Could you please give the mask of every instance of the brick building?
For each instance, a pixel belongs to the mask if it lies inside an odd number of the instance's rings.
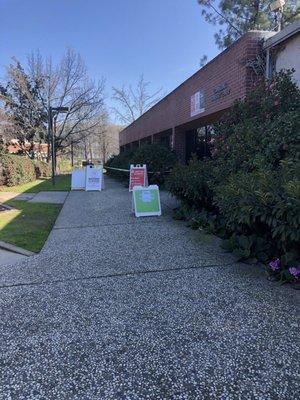
[[[40,160],[46,161],[48,152],[48,144],[44,143],[39,143],[37,142],[33,144],[33,147],[28,141],[24,144],[20,144],[19,140],[17,139],[11,139],[7,144],[6,146],[7,150],[10,154],[21,154],[28,151],[28,152],[31,151],[34,158]]]
[[[144,143],[160,142],[166,144],[176,152],[182,161],[188,161],[192,153],[196,153],[200,157],[207,154],[211,131],[210,125],[218,120],[223,113],[228,110],[236,99],[243,98],[251,88],[256,75],[263,72],[262,65],[265,61],[261,58],[263,41],[274,35],[274,32],[250,31],[207,64],[184,82],[136,120],[120,132],[120,147],[121,151],[139,146]]]

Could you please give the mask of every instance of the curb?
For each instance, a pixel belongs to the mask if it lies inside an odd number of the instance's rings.
[[[32,252],[11,244],[1,241],[0,242],[0,248],[16,253],[26,256],[32,256],[38,254],[33,252]]]

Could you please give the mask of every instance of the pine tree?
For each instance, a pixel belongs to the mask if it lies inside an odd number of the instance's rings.
[[[270,7],[271,0],[222,0],[218,1],[210,0],[197,0],[202,9],[202,14],[207,22],[220,27],[219,31],[215,35],[215,41],[219,48],[223,49],[227,47],[244,34],[250,30],[277,30],[279,21],[274,12],[271,12]],[[288,24],[300,18],[300,8],[299,1],[295,0],[287,0],[282,13],[282,22],[283,26]]]
[[[39,96],[39,82],[31,80],[27,75],[18,61],[14,59],[14,62],[8,66],[7,71],[8,79],[5,86],[0,85],[0,98],[4,103],[4,107],[5,111],[9,117],[12,124],[13,134],[15,138],[19,140],[20,145],[30,153],[33,146],[34,141],[40,140],[44,138],[46,133],[47,116],[43,109]],[[30,150],[25,146],[28,142],[30,143]]]

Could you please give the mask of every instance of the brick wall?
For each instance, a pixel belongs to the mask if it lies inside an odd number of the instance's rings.
[[[255,57],[260,51],[263,38],[270,35],[270,33],[258,31],[251,31],[244,36],[220,54],[205,66],[193,75],[158,103],[120,133],[120,146],[124,145],[158,133],[169,129],[173,129],[173,134],[172,141],[175,149],[179,154],[184,154],[184,130],[189,125],[203,126],[204,124],[214,122],[221,114],[222,110],[228,109],[236,99],[244,97],[251,86],[253,82],[253,73],[250,68],[246,66],[246,61]],[[192,95],[199,90],[203,91],[205,100],[205,111],[194,117],[190,117],[190,104]],[[218,99],[214,99],[214,90],[225,83],[231,92]]]

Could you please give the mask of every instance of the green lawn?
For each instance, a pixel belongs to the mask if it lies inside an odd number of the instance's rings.
[[[39,252],[42,248],[50,232],[61,209],[62,205],[57,205],[45,203],[31,203],[24,201],[8,201],[4,203],[16,208],[16,210],[5,212],[1,212],[0,225],[0,240],[7,242],[34,252]]]
[[[71,175],[60,175],[55,177],[55,181],[56,183],[54,187],[52,184],[52,179],[38,180],[21,185],[9,187],[7,186],[1,186],[0,191],[5,192],[29,193],[37,193],[41,191],[69,191],[71,183]]]

